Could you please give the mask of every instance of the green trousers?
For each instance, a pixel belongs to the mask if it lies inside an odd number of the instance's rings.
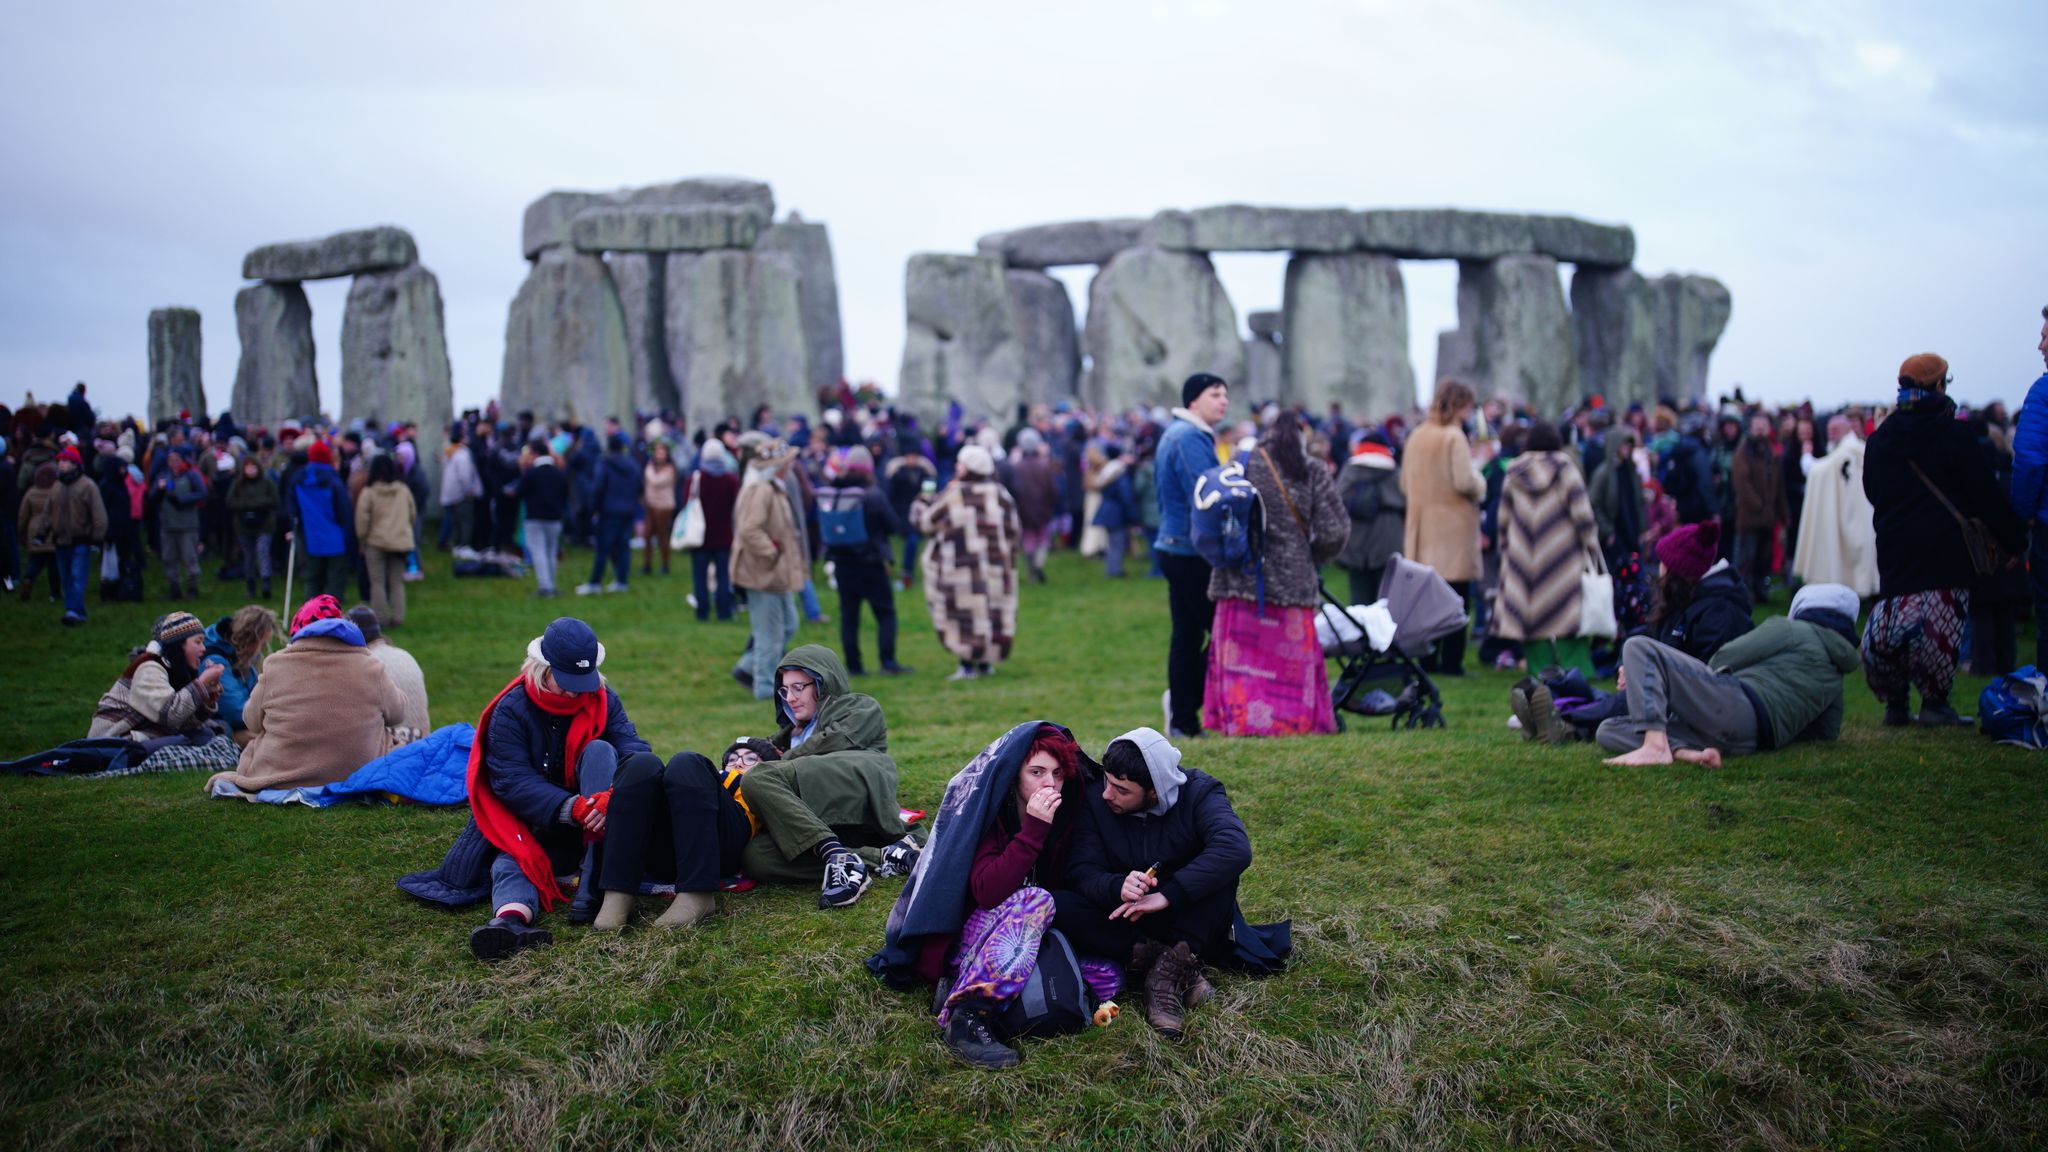
[[[817,883],[822,877],[825,862],[814,851],[819,844],[835,838],[873,867],[881,863],[880,847],[900,838],[906,832],[899,811],[891,804],[885,813],[876,809],[883,793],[863,777],[887,759],[871,753],[839,754],[762,763],[747,772],[740,789],[763,831],[749,841],[741,856],[741,871],[760,881]],[[886,791],[893,798],[893,778]]]

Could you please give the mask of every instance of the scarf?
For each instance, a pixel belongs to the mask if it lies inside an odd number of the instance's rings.
[[[511,810],[489,789],[484,779],[489,727],[499,702],[514,689],[525,685],[528,702],[549,715],[572,717],[565,744],[564,787],[576,791],[576,765],[584,748],[605,730],[608,713],[608,693],[603,690],[577,695],[548,692],[523,677],[515,678],[485,708],[476,726],[467,772],[467,790],[473,817],[480,831],[494,847],[512,857],[540,894],[543,912],[567,900],[556,881],[548,853],[521,818]]]
[[[1954,405],[1945,394],[1932,389],[1901,384],[1895,409],[1902,412],[1937,411],[1944,407],[1952,409]]]

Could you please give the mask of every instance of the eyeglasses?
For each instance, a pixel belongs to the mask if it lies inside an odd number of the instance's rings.
[[[779,685],[775,690],[777,696],[784,700],[794,699],[805,691],[815,688],[815,683],[805,682],[794,685]]]

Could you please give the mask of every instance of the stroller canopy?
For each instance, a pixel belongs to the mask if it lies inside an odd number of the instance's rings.
[[[1393,644],[1405,654],[1419,657],[1437,640],[1454,632],[1466,624],[1466,606],[1462,597],[1431,567],[1408,559],[1396,553],[1390,559],[1379,590],[1398,626]]]

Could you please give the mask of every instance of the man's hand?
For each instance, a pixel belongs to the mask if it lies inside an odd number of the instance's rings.
[[[588,832],[600,836],[604,833],[609,801],[613,792],[608,789],[588,797],[577,797],[571,807],[572,818]]]
[[[1034,793],[1027,802],[1026,814],[1046,823],[1051,823],[1062,801],[1062,796],[1058,788],[1049,786]]]
[[[1128,873],[1120,889],[1120,898],[1127,904],[1138,901],[1144,897],[1156,887],[1156,879],[1139,870]]]
[[[1135,921],[1148,914],[1163,911],[1168,907],[1168,901],[1164,894],[1154,891],[1137,900],[1124,903],[1116,909],[1109,913],[1109,920],[1121,919]]]

